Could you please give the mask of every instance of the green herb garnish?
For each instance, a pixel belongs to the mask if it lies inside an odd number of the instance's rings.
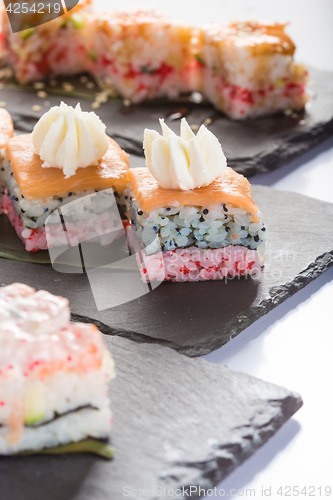
[[[36,30],[36,28],[32,27],[33,28],[29,28],[21,32],[20,35],[19,35],[22,40],[24,40],[28,38],[34,34]]]
[[[200,65],[205,66],[206,66],[205,60],[203,58],[201,54],[195,54],[195,58]]]
[[[84,17],[82,15],[78,14],[73,14],[71,17],[71,21],[75,29],[79,29],[83,28],[86,23],[86,21]]]
[[[150,68],[147,66],[142,66],[140,70],[141,70],[142,73],[149,74],[155,74],[156,70],[157,69]]]
[[[98,58],[97,59],[97,55],[96,52],[92,49],[87,51],[87,57],[94,62],[96,62]]]

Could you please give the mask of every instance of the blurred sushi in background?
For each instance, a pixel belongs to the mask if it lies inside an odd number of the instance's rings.
[[[83,440],[87,438],[105,439],[109,437],[112,423],[108,383],[115,375],[114,362],[97,327],[89,324],[70,324],[70,312],[67,300],[42,290],[37,292],[32,288],[22,284],[13,284],[0,289],[0,454],[9,455],[21,452],[33,452]]]
[[[193,56],[193,46],[192,41],[195,31],[191,26],[173,20],[155,11],[138,11],[107,13],[95,16],[95,54],[96,62],[92,73],[103,86],[111,85],[123,97],[135,102],[166,96],[172,99],[193,90],[196,65]]]
[[[86,0],[58,19],[13,34],[7,16],[3,14],[5,56],[19,83],[34,82],[48,77],[89,72],[98,82],[100,87],[108,89],[108,95],[118,95],[133,103],[163,97],[175,99],[184,94],[199,92],[217,108],[233,119],[242,119],[275,113],[279,111],[303,109],[308,99],[306,88],[308,73],[305,67],[294,62],[295,45],[285,30],[286,24],[253,21],[237,22],[228,25],[213,24],[200,28],[170,18],[153,10],[143,10],[120,12],[92,12],[90,0]]]
[[[3,11],[2,19],[5,57],[13,69],[16,79],[21,83],[37,82],[47,77],[76,74],[89,71],[91,67],[90,51],[92,46],[95,26],[90,22],[91,8],[90,10],[91,0],[83,0],[66,14],[46,22],[47,11],[45,6],[46,13],[40,14],[21,14],[22,22],[34,25],[26,29],[22,26],[22,31],[13,33],[6,12]],[[37,26],[39,22],[45,23]]]
[[[286,109],[297,110],[303,109],[307,101],[305,89],[308,77],[308,73],[305,67],[294,62],[295,45],[285,31],[285,25],[279,24],[268,24],[256,22],[232,23],[228,26],[216,25],[208,26],[201,30],[201,49],[196,56],[202,65],[202,77],[201,92],[219,109],[235,120],[269,114]]]

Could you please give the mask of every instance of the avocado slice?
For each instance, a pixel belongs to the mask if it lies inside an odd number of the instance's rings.
[[[45,392],[44,385],[40,382],[37,381],[29,384],[26,390],[24,401],[24,423],[28,426],[33,425],[39,422],[44,419],[46,414],[45,407]]]

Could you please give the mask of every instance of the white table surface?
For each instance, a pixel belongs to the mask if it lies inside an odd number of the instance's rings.
[[[304,406],[286,425],[257,452],[217,487],[225,489],[225,497],[242,498],[268,498],[262,492],[262,488],[272,488],[270,497],[274,499],[283,498],[276,493],[280,486],[319,487],[331,486],[333,499],[333,427],[332,423],[333,339],[332,303],[333,295],[333,267],[325,273],[274,310],[260,319],[223,347],[206,357],[207,361],[225,364],[234,370],[245,372],[257,377],[289,388],[300,393],[304,401]],[[321,69],[333,70],[333,0],[200,0],[185,1],[171,0],[167,2],[154,0],[122,0],[120,8],[135,7],[153,7],[191,23],[205,23],[214,20],[225,22],[235,19],[260,19],[291,22],[288,31],[297,45],[296,60]],[[253,177],[250,183],[263,184],[281,190],[291,191],[333,203],[333,137],[320,146],[274,172]],[[98,9],[108,9],[117,8],[118,3],[105,0],[94,0]],[[312,498],[320,498],[320,493],[317,489]],[[232,490],[240,490],[236,495]]]

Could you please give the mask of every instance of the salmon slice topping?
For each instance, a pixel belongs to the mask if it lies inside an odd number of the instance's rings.
[[[34,154],[32,145],[31,134],[27,134],[14,137],[7,141],[6,148],[7,155],[15,178],[24,197],[28,199],[45,199],[49,197],[56,196],[65,197],[71,192],[73,193],[90,189],[99,190],[113,188],[120,194],[122,194],[127,185],[129,164],[129,157],[114,140],[109,137],[110,144],[107,152],[96,165],[78,169],[75,175],[69,178],[65,179],[62,169],[56,168],[46,168],[42,167],[42,161],[38,155]]]
[[[246,178],[229,167],[227,167],[220,176],[215,179],[210,185],[185,191],[168,189],[162,188],[147,168],[138,168],[129,170],[129,180],[134,193],[135,198],[140,202],[142,210],[148,212],[160,207],[195,206],[203,207],[215,205],[223,203],[229,203],[244,210],[252,215],[256,221],[257,219],[258,208],[253,201],[251,186],[249,182]]]

